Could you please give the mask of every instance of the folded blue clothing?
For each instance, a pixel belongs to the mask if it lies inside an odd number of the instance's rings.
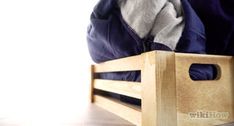
[[[110,60],[131,56],[140,54],[144,52],[155,50],[162,50],[173,51],[167,46],[153,41],[153,36],[146,36],[142,39],[133,31],[131,27],[127,25],[122,16],[116,0],[100,0],[98,4],[95,7],[91,16],[91,23],[88,29],[87,40],[90,54],[93,60],[98,63]],[[206,43],[205,32],[204,27],[202,23],[199,18],[193,10],[187,0],[182,0],[182,4],[184,12],[185,20],[185,25],[184,30],[176,48],[175,52],[205,53]],[[193,65],[189,72],[192,79],[197,80],[204,80],[213,79],[214,77],[213,67],[209,65],[205,66],[197,65]],[[133,71],[131,72],[105,73],[98,74],[98,78],[108,79],[119,80],[140,81],[140,71]]]

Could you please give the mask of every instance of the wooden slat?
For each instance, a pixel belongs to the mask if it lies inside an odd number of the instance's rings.
[[[156,94],[156,76],[155,71],[156,69],[155,64],[155,60],[156,56],[155,53],[148,52],[150,53],[144,54],[145,56],[144,67],[141,74],[142,88],[142,102],[141,100],[142,108],[142,126],[157,126],[157,104],[156,99],[157,101]]]
[[[141,113],[139,108],[137,108],[137,107],[122,103],[120,101],[114,100],[110,98],[106,98],[102,96],[94,95],[94,103],[100,107],[101,107],[115,114],[132,123],[135,125],[140,126],[141,124]]]
[[[176,96],[176,81],[175,62],[175,53],[173,52],[157,51],[156,54],[156,70],[155,68],[156,76],[156,87],[157,107],[157,115],[158,113],[157,120],[157,126],[179,126],[177,123],[177,115]]]
[[[91,104],[93,102],[94,88],[94,65],[91,65],[90,68],[90,81],[89,79],[90,85],[90,95],[89,93],[90,97],[89,95]]]
[[[206,59],[225,59],[223,60],[232,58],[232,56],[217,55],[204,54],[200,54],[188,53],[175,53],[176,58],[179,58],[177,57],[181,58],[185,58],[185,59],[193,57],[191,58],[195,59],[199,59],[203,61],[203,62],[207,61],[209,62],[213,62],[215,61],[210,61]]]
[[[106,80],[98,79],[94,79],[94,88],[97,89],[103,90],[106,91],[115,93],[128,96],[131,97],[141,99],[141,86],[139,82],[134,82],[122,81]]]
[[[95,65],[94,73],[95,71],[95,73],[100,72],[107,72],[122,71],[126,71],[141,70],[143,59],[142,61],[142,56],[140,55],[136,55],[138,56],[133,56],[125,58],[122,58],[118,59],[105,62],[98,64]]]
[[[173,52],[169,52],[157,51],[158,52],[154,52],[144,53],[145,57],[144,62],[145,62],[144,67],[142,71],[142,126],[177,126],[177,117],[176,98],[176,94],[175,71],[175,59],[174,54]]]

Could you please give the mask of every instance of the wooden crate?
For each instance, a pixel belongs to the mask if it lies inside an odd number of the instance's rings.
[[[101,107],[129,121],[138,126],[211,126],[234,122],[234,58],[230,56],[202,55],[198,54],[178,53],[163,51],[154,51],[135,56],[105,62],[100,64],[92,65],[90,74],[106,72],[124,71],[141,70],[141,82],[133,82],[96,79],[92,77],[91,82],[91,101]],[[213,64],[217,66],[218,72],[217,79],[213,80],[195,81],[191,80],[188,71],[192,63],[205,64]],[[93,93],[93,89],[98,89],[128,96],[135,98],[141,99],[142,107],[137,107],[126,103],[122,103],[116,100],[98,95]]]

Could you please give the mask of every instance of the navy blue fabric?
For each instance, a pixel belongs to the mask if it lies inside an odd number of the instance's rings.
[[[194,11],[191,6],[187,0],[181,0],[181,3],[183,8],[184,14],[185,26],[183,31],[182,36],[179,41],[176,47],[176,51],[179,52],[199,53],[205,53],[206,47],[205,43],[206,45],[205,29],[203,23]]]
[[[206,53],[206,37],[205,30],[204,26],[202,22],[193,9],[190,4],[187,0],[181,0],[182,5],[184,13],[185,25],[182,35],[176,47],[176,50],[174,51],[180,52],[193,53],[197,53],[202,54]],[[215,78],[216,74],[215,68],[211,65],[201,65],[195,64],[197,65],[192,65],[189,72],[190,73],[190,77],[194,80],[210,80]]]
[[[207,49],[207,53],[223,55],[223,54],[228,55],[234,55],[234,1],[232,0],[189,0],[193,8],[196,12],[202,21],[205,26],[206,33],[207,37],[207,41],[206,45]]]
[[[151,39],[142,39],[137,36],[134,32],[124,21],[121,15],[120,11],[116,2],[116,0],[101,0],[95,7],[93,12],[91,15],[91,24],[88,29],[88,36],[87,36],[89,51],[91,56],[94,61],[98,63],[114,59],[130,56],[137,55],[147,51],[156,50],[154,49],[161,50],[170,50],[168,47],[158,43],[154,43]],[[98,74],[97,76],[101,78],[113,79],[122,80],[136,81],[140,81],[140,72],[133,71],[135,72],[131,72],[123,73],[123,72],[104,74]]]

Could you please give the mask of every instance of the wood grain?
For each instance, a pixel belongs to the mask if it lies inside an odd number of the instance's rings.
[[[234,67],[233,57],[229,56],[200,55],[196,54],[181,54],[177,53],[176,56],[176,79],[177,95],[178,117],[178,126],[209,126],[218,125],[234,121],[234,82],[233,78],[234,72],[233,65]],[[188,71],[191,64],[193,63],[206,64],[215,64],[220,67],[219,72],[219,79],[215,80],[198,81],[194,81],[190,79]],[[210,113],[213,112],[219,114],[226,114],[228,118],[224,118],[208,117],[210,118],[201,117],[191,118],[190,115],[192,113],[201,113],[201,115],[205,113]]]
[[[134,82],[122,81],[110,80],[94,79],[94,88],[97,89],[106,91],[115,93],[120,94],[131,97],[141,99],[141,86],[139,82]]]
[[[95,65],[95,70],[94,68],[95,73],[106,72],[124,71],[130,71],[137,70],[141,70],[142,65],[142,61],[140,60],[142,55],[136,55],[138,56],[133,56],[125,58],[122,58],[118,59],[105,62],[98,64]]]

